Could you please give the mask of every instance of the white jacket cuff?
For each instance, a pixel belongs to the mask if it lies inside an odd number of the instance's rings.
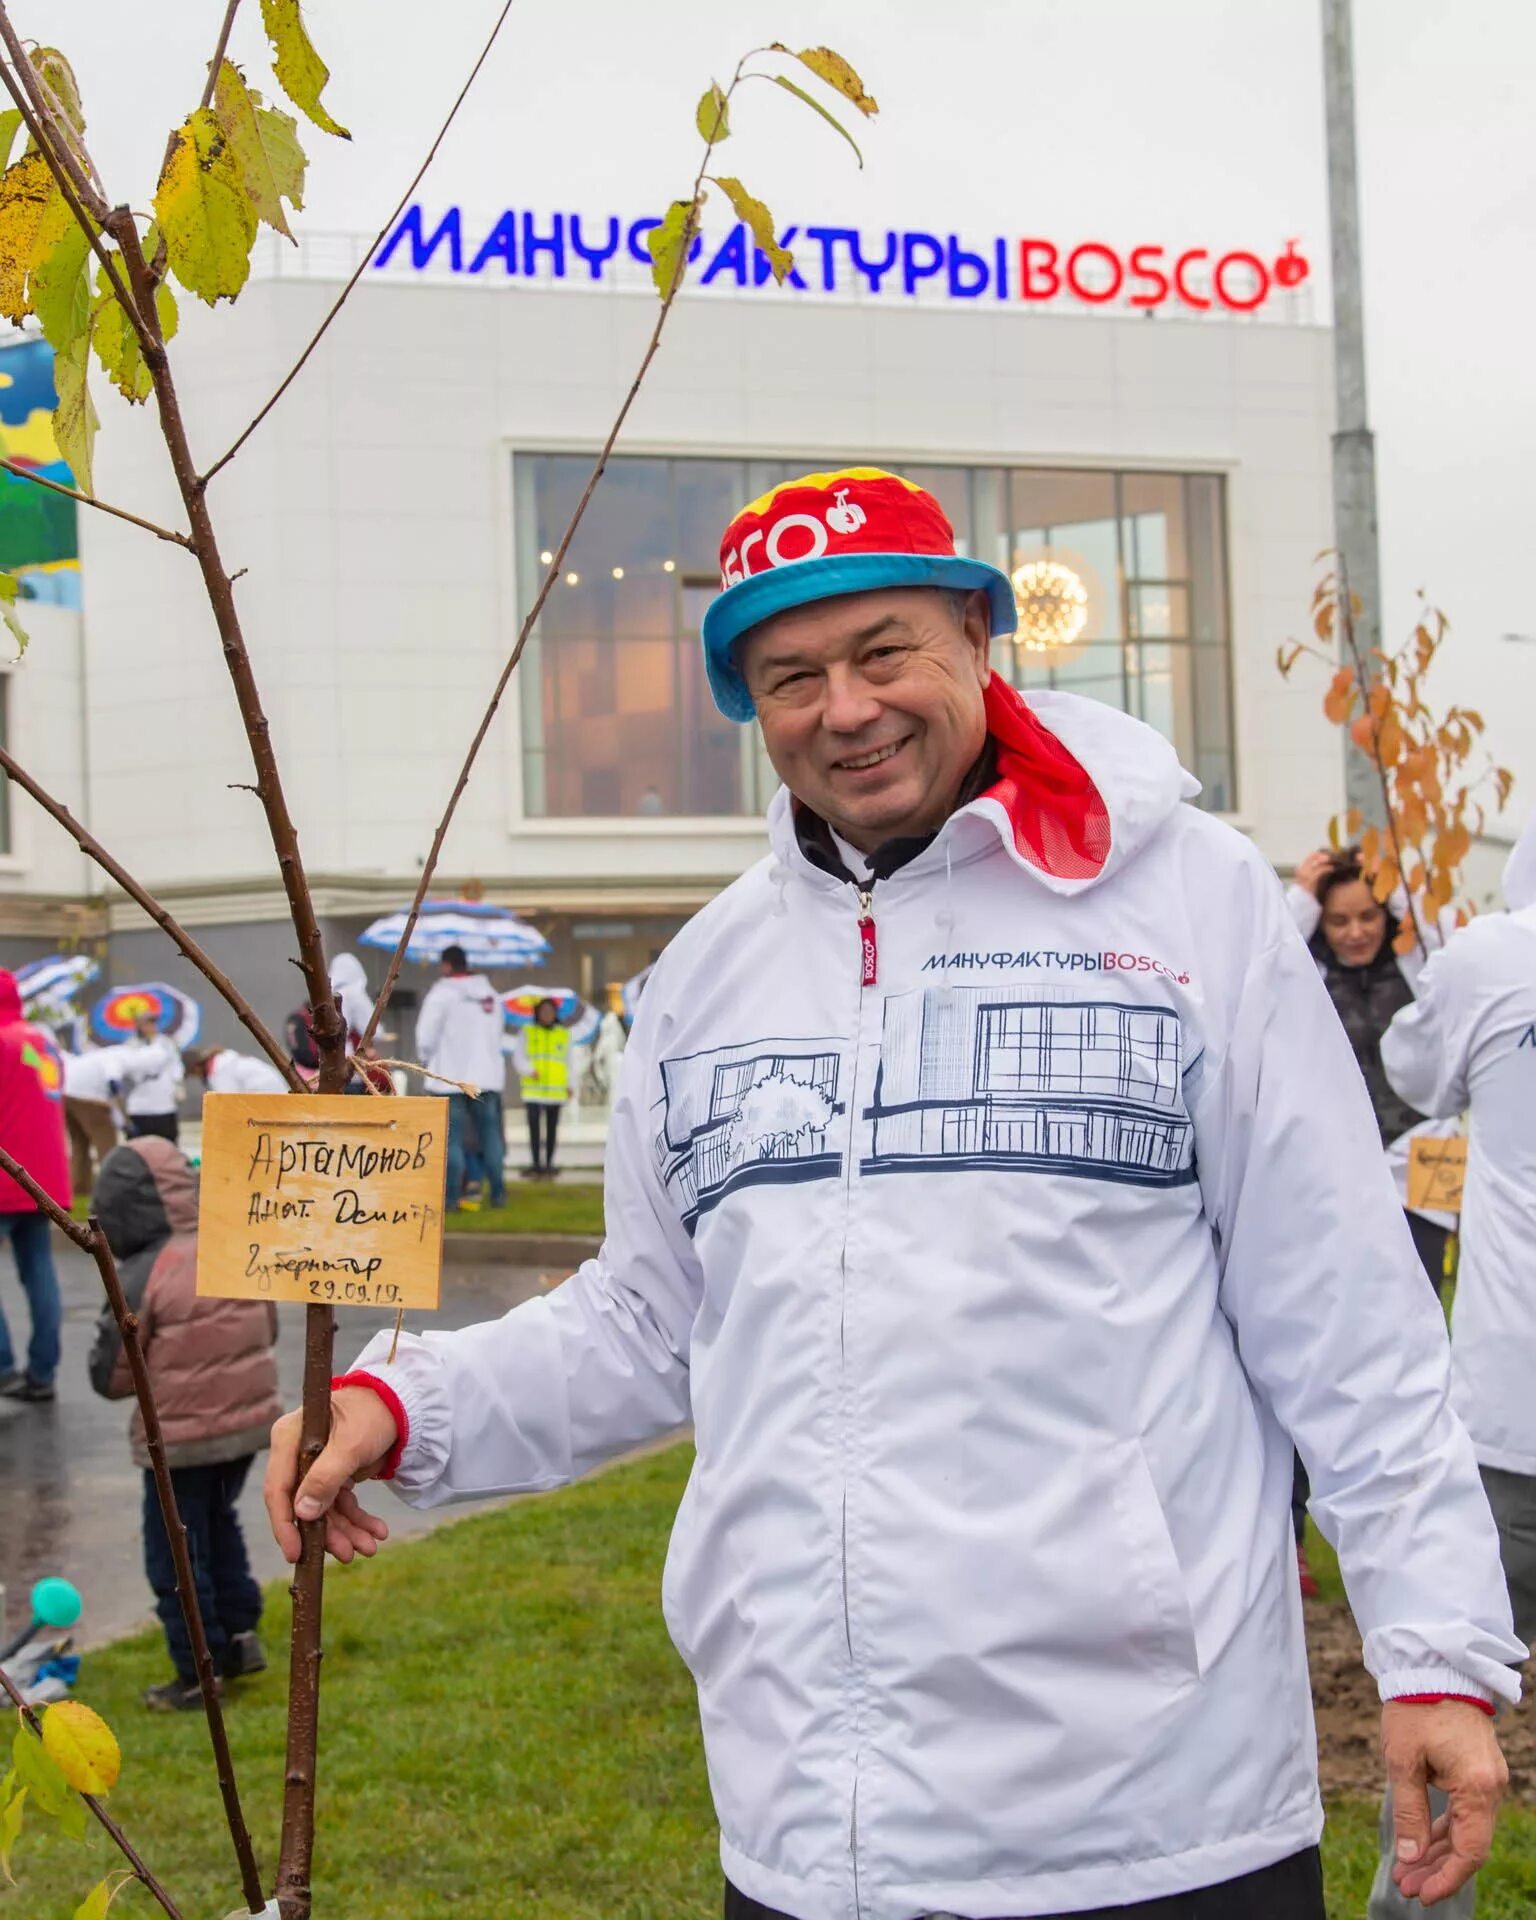
[[[393,1362],[387,1360],[392,1333],[385,1331],[369,1342],[352,1366],[387,1383],[402,1403],[408,1426],[406,1443],[390,1486],[408,1504],[424,1507],[507,1492],[544,1490],[570,1479],[570,1448],[566,1385],[547,1300],[537,1299],[524,1303],[500,1320],[456,1334],[401,1334]]]
[[[1433,1694],[1451,1695],[1479,1701],[1489,1706],[1494,1705],[1494,1696],[1488,1688],[1453,1667],[1437,1664],[1429,1667],[1402,1669],[1378,1676],[1379,1695],[1384,1703],[1399,1698]]]

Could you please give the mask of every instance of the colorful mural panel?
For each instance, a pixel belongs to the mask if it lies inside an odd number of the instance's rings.
[[[0,469],[0,567],[19,574],[22,597],[72,608],[80,606],[79,553],[75,502]],[[26,339],[0,347],[0,456],[62,484],[74,485],[71,471],[60,454],[52,434],[52,412],[56,403],[52,349],[45,341]]]

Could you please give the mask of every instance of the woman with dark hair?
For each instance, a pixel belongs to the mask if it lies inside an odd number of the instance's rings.
[[[1377,901],[1364,877],[1358,848],[1320,850],[1299,863],[1289,895],[1293,915],[1313,954],[1365,1080],[1384,1148],[1391,1149],[1406,1135],[1425,1125],[1425,1117],[1398,1095],[1387,1078],[1381,1058],[1381,1040],[1396,1013],[1414,1000],[1414,983],[1426,958],[1417,944],[1405,955],[1393,949],[1401,922],[1397,914]],[[1445,1250],[1451,1224],[1445,1215],[1427,1216],[1409,1211],[1407,1217],[1418,1255],[1438,1295],[1443,1279]]]
[[[1414,982],[1426,959],[1418,945],[1403,955],[1393,947],[1401,924],[1399,916],[1377,900],[1365,879],[1358,848],[1338,850],[1320,849],[1299,862],[1287,895],[1293,918],[1309,946],[1361,1070],[1388,1158],[1406,1165],[1405,1136],[1418,1129],[1443,1131],[1397,1095],[1387,1078],[1381,1056],[1381,1041],[1397,1012],[1414,1000]],[[1426,1216],[1404,1208],[1417,1253],[1438,1296],[1443,1281],[1446,1244],[1455,1222],[1447,1215]],[[1306,1560],[1303,1542],[1308,1482],[1298,1455],[1293,1486],[1293,1515],[1302,1590],[1310,1598],[1318,1590]]]

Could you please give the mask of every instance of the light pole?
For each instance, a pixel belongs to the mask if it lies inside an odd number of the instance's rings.
[[[1343,585],[1359,604],[1353,625],[1360,653],[1369,673],[1382,640],[1374,438],[1368,426],[1354,102],[1351,0],[1322,0],[1323,40],[1337,421],[1332,438],[1334,537]],[[1345,802],[1368,820],[1382,825],[1382,796],[1375,767],[1345,734]]]

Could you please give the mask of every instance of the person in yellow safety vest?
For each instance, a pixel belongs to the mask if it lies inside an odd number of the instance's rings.
[[[533,1025],[520,1033],[514,1046],[514,1061],[520,1080],[521,1092],[527,1115],[532,1162],[527,1176],[536,1179],[553,1178],[555,1146],[561,1109],[570,1097],[570,1031],[559,1022],[556,1003],[546,997],[535,1008]]]

